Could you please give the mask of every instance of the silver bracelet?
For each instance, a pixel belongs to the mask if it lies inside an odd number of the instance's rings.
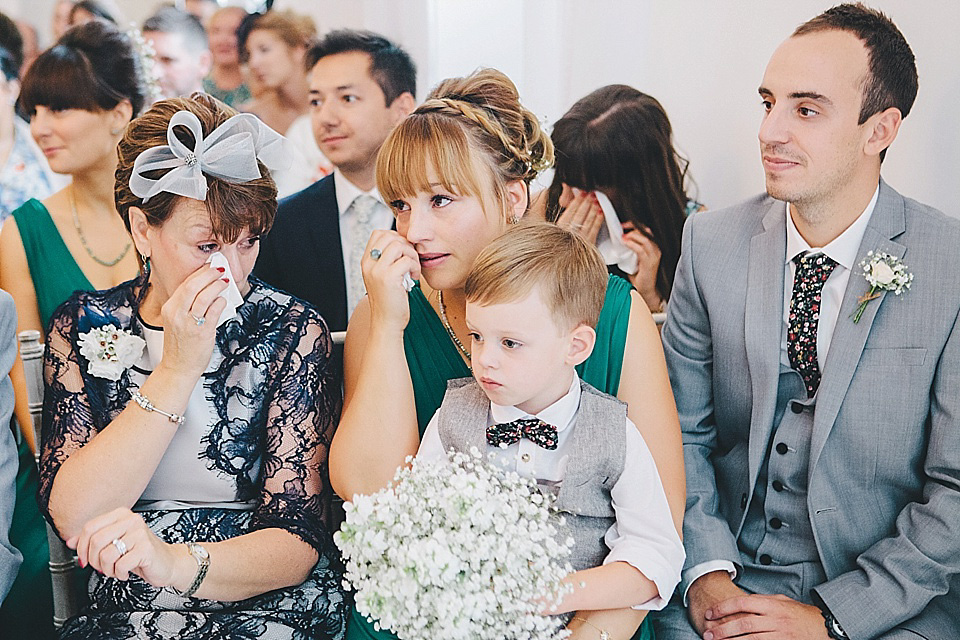
[[[155,407],[149,399],[138,391],[133,392],[133,399],[135,403],[148,412],[155,412],[167,418],[169,421],[178,425],[182,425],[185,419],[183,415],[167,412]]]

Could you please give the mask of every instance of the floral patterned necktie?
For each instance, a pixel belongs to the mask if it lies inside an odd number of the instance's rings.
[[[817,334],[821,305],[821,295],[824,284],[837,265],[835,261],[823,253],[806,252],[793,257],[796,268],[792,296],[790,304],[787,341],[787,349],[791,367],[801,374],[809,397],[814,397],[819,386],[821,375],[817,358]]]
[[[545,449],[552,450],[557,449],[557,442],[558,428],[537,418],[524,418],[507,423],[495,424],[488,427],[486,433],[486,438],[489,445],[496,447],[513,444],[524,438]]]

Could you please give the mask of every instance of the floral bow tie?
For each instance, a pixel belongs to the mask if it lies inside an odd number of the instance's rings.
[[[557,437],[558,431],[556,427],[536,418],[525,418],[506,423],[497,424],[487,427],[486,438],[489,445],[498,447],[502,445],[509,445],[518,442],[522,437],[545,449],[552,450],[557,449]]]

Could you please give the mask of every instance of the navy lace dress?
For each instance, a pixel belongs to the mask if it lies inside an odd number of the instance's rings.
[[[299,586],[269,592],[240,602],[222,602],[177,596],[172,590],[155,588],[136,576],[125,582],[93,574],[89,584],[90,606],[64,626],[62,638],[228,638],[339,639],[343,635],[349,603],[341,587],[342,567],[330,534],[332,492],[328,481],[327,452],[340,411],[340,389],[334,384],[330,365],[331,337],[320,315],[306,304],[251,278],[251,290],[236,317],[219,327],[213,356],[194,393],[207,407],[198,414],[187,407],[185,428],[193,421],[194,429],[179,429],[142,498],[134,507],[158,536],[168,542],[217,542],[259,529],[283,528],[314,547],[320,558],[307,580]],[[47,515],[51,487],[61,464],[105,428],[131,401],[131,395],[147,372],[127,369],[117,383],[88,373],[85,358],[77,351],[78,336],[95,327],[113,325],[143,335],[145,328],[136,311],[143,282],[136,280],[107,291],[75,293],[52,317],[44,363],[45,389],[40,470],[40,502]],[[191,477],[170,477],[173,468],[186,469]]]

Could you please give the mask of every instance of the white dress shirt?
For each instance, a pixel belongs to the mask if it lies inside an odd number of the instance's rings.
[[[353,244],[356,234],[356,221],[349,211],[350,206],[358,196],[365,195],[374,197],[378,203],[372,215],[373,224],[375,229],[390,230],[394,222],[393,214],[384,202],[376,187],[369,191],[365,192],[345,178],[339,170],[333,171],[335,191],[339,215],[339,225],[345,277],[347,285],[347,299],[348,319],[361,299],[355,296],[349,285],[354,272],[361,270],[359,264],[352,264],[351,255]],[[369,238],[364,238],[361,242],[366,243]]]
[[[787,345],[790,306],[796,269],[793,258],[799,254],[810,251],[827,255],[837,263],[823,286],[817,332],[817,359],[821,372],[825,365],[833,333],[836,327],[843,298],[851,273],[860,268],[855,263],[864,234],[878,199],[879,185],[866,208],[854,222],[836,238],[822,248],[811,247],[798,231],[790,213],[790,203],[785,204],[786,228],[786,256],[784,266],[784,288],[780,356],[780,361],[785,367],[790,367]],[[712,571],[725,570],[735,579],[737,571],[733,564],[725,560],[716,560],[699,564],[684,571],[683,576],[687,589],[698,578]],[[687,594],[685,590],[683,601],[687,605]]]
[[[333,166],[320,150],[313,133],[309,113],[296,118],[284,134],[288,142],[287,149],[291,160],[289,166],[284,169],[271,171],[278,188],[278,198],[282,198],[304,189],[333,171]]]
[[[674,526],[664,490],[652,456],[637,428],[628,418],[624,426],[626,434],[625,459],[623,472],[611,490],[611,500],[616,522],[606,532],[604,540],[610,551],[602,564],[623,561],[633,566],[658,587],[658,595],[632,608],[642,610],[660,610],[666,605],[678,583],[685,555],[681,541]],[[487,424],[492,425],[530,417],[538,418],[558,428],[558,444],[555,450],[544,449],[524,438],[504,448],[487,445],[487,452],[492,453],[494,463],[505,469],[536,480],[545,492],[556,493],[563,481],[572,443],[571,435],[576,427],[581,395],[580,379],[575,373],[570,388],[566,395],[533,417],[514,406],[503,406],[491,403]],[[421,460],[436,461],[446,458],[438,429],[436,413],[426,428],[417,456]]]

